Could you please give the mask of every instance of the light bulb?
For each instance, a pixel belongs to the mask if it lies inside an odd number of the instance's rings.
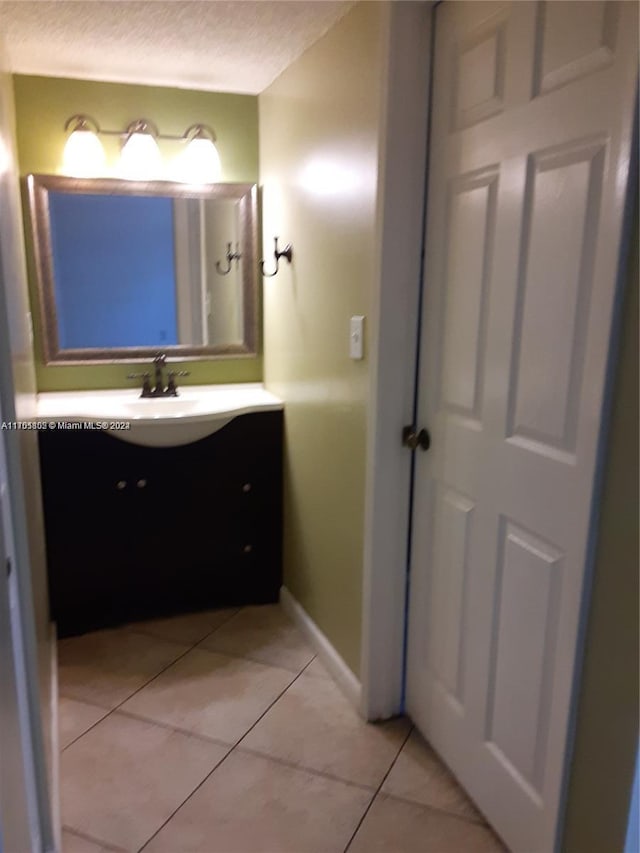
[[[176,179],[180,181],[195,184],[217,182],[221,177],[221,163],[219,154],[213,141],[205,137],[195,137],[189,142],[184,150],[176,159],[175,165]]]
[[[104,173],[106,160],[104,149],[96,134],[90,129],[86,127],[80,127],[73,131],[66,142],[63,155],[63,172],[73,177],[92,177]]]
[[[152,134],[147,132],[132,132],[128,138],[122,149],[118,170],[121,176],[128,179],[139,180],[157,179],[161,176],[162,160],[159,148]]]

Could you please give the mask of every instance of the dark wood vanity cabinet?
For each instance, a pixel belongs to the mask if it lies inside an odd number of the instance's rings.
[[[39,433],[51,609],[61,637],[126,622],[208,608],[277,601],[281,580],[282,498],[282,411],[241,415],[212,435],[188,445],[158,449],[126,443],[101,430],[52,430]]]

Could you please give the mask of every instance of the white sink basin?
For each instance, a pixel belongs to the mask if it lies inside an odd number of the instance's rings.
[[[193,399],[184,399],[180,396],[175,398],[162,398],[158,399],[148,398],[141,398],[123,405],[123,409],[133,418],[139,418],[144,419],[149,418],[180,417],[195,411],[198,407],[199,400]]]
[[[238,415],[259,411],[270,411],[283,409],[283,403],[259,384],[249,383],[233,385],[189,386],[180,389],[178,398],[141,398],[139,390],[56,392],[39,394],[35,420],[56,424],[53,428],[64,428],[64,424],[85,423],[99,426],[115,438],[139,445],[162,447],[189,444],[217,431]]]

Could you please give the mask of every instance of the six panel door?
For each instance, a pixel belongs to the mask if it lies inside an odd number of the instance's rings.
[[[432,450],[416,455],[407,688],[407,710],[513,850],[545,852],[554,849],[586,567],[595,476],[621,244],[637,71],[637,4],[608,2],[445,2],[436,9],[435,62],[419,390],[419,424],[432,432]]]

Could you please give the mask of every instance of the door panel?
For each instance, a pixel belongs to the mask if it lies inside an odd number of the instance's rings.
[[[443,383],[442,402],[453,410],[476,420],[480,418],[483,384],[483,358],[486,340],[486,325],[488,290],[488,277],[495,226],[495,196],[497,173],[492,169],[466,176],[454,183],[449,199],[450,213],[446,236],[448,249],[443,330]]]
[[[536,52],[538,64],[535,93],[541,94],[590,74],[613,63],[620,8],[619,4],[605,0],[592,0],[582,4],[580,15],[580,26],[575,27],[575,13],[567,2],[550,2],[540,3],[538,14],[536,41]]]
[[[432,450],[416,456],[406,705],[413,718],[513,850],[550,852],[555,844],[567,732],[612,323],[637,76],[637,8],[634,3],[560,2],[445,2],[437,8],[418,423],[432,432]]]
[[[486,738],[502,753],[502,758],[535,787],[539,787],[544,768],[541,763],[544,756],[546,712],[548,708],[548,693],[552,678],[562,563],[562,556],[556,549],[502,517],[501,522],[501,538],[496,586],[497,613],[490,665]]]
[[[434,534],[433,567],[431,597],[437,604],[431,628],[430,643],[435,675],[449,693],[461,703],[463,699],[464,688],[462,651],[464,639],[463,634],[464,624],[463,615],[468,577],[469,540],[473,516],[474,504],[463,495],[452,490],[448,490],[439,496],[436,506],[436,522]]]
[[[529,156],[527,185],[525,189],[521,271],[518,280],[512,376],[510,382],[510,410],[506,435],[527,450],[543,453],[549,450],[567,451],[566,462],[574,462],[578,406],[582,375],[585,326],[589,313],[594,248],[600,210],[605,141],[583,143]]]

